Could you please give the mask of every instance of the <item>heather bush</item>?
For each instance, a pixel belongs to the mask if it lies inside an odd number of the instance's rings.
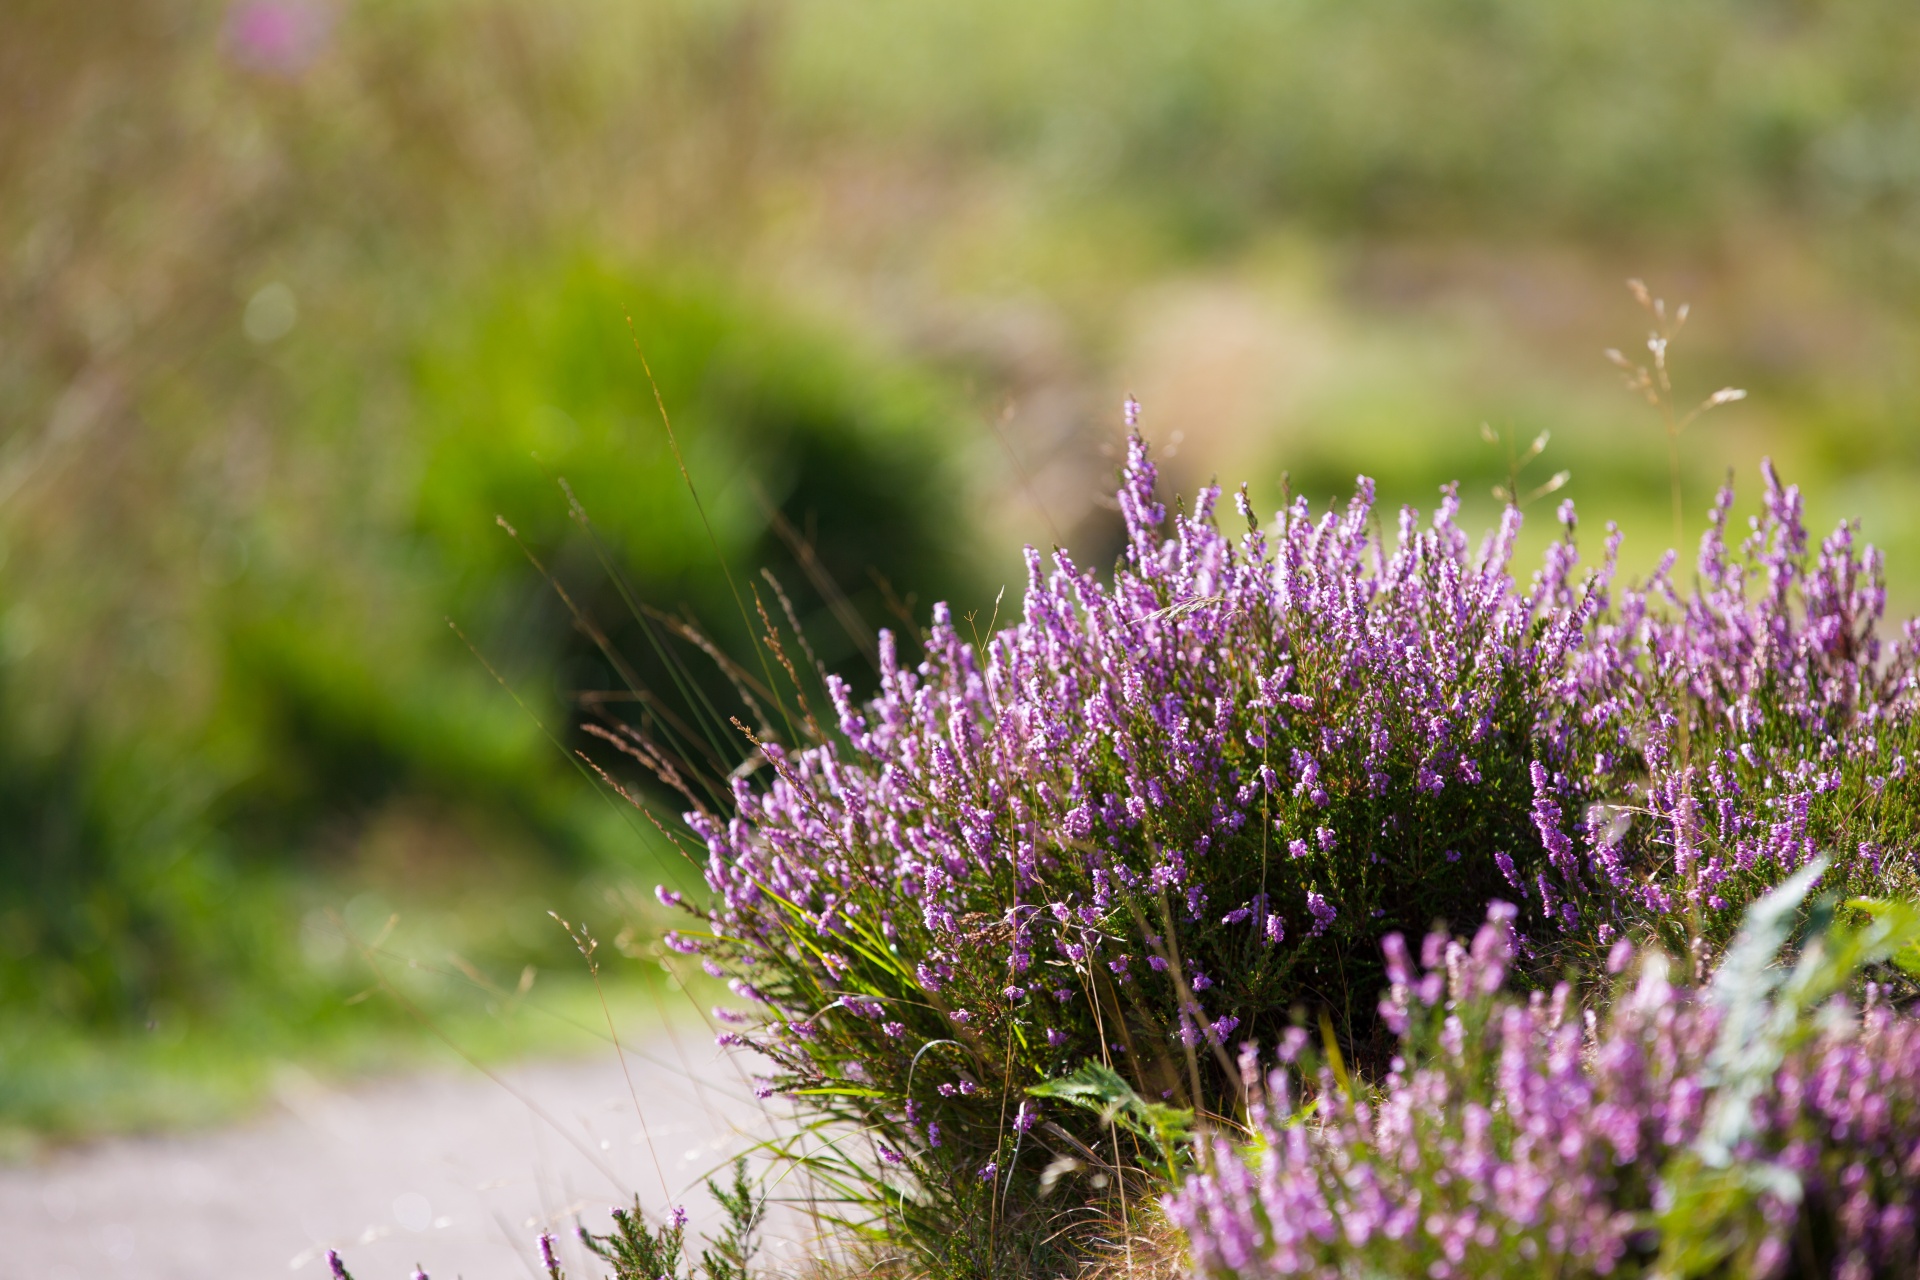
[[[915,666],[884,641],[880,695],[863,706],[827,677],[830,724],[799,699],[807,746],[756,736],[765,784],[735,776],[732,813],[687,815],[708,848],[708,928],[671,939],[757,1008],[715,1012],[774,1065],[765,1087],[797,1097],[828,1139],[807,1158],[860,1222],[921,1245],[932,1269],[982,1273],[1041,1264],[1060,1223],[1045,1193],[1076,1171],[1075,1195],[1125,1210],[1130,1169],[1171,1169],[1172,1145],[1144,1117],[1160,1103],[1230,1114],[1240,1098],[1230,1044],[1275,1041],[1314,1008],[1360,1066],[1384,1067],[1394,1042],[1368,996],[1382,984],[1381,939],[1512,902],[1523,974],[1532,981],[1572,962],[1593,970],[1615,940],[1645,926],[1713,951],[1753,897],[1831,847],[1830,881],[1873,892],[1909,883],[1914,810],[1901,781],[1916,744],[1915,634],[1883,644],[1878,561],[1843,529],[1810,557],[1795,494],[1768,473],[1765,510],[1738,548],[1725,545],[1730,495],[1716,507],[1693,593],[1672,584],[1671,561],[1647,584],[1614,593],[1615,531],[1597,567],[1581,572],[1571,504],[1559,509],[1564,532],[1525,587],[1508,571],[1519,511],[1474,548],[1449,490],[1429,523],[1404,510],[1391,543],[1376,529],[1367,481],[1346,509],[1317,515],[1293,501],[1265,528],[1240,495],[1244,534],[1221,529],[1213,487],[1168,519],[1143,442],[1133,439],[1119,494],[1128,545],[1109,582],[1055,551],[1050,569],[1031,551],[1024,617],[971,643],[939,608]],[[1073,1076],[1098,1098],[1061,1092]]]
[[[1738,545],[1728,544],[1732,487],[1721,490],[1699,548],[1696,589],[1684,596],[1673,583],[1671,557],[1646,586],[1624,593],[1618,610],[1600,620],[1576,660],[1590,684],[1615,671],[1632,674],[1582,713],[1615,736],[1594,765],[1612,770],[1615,805],[1589,811],[1580,848],[1595,872],[1618,895],[1613,909],[1623,922],[1652,922],[1676,945],[1694,934],[1723,943],[1747,902],[1822,850],[1834,851],[1833,877],[1858,892],[1913,892],[1920,817],[1909,772],[1920,760],[1920,621],[1908,620],[1896,641],[1879,635],[1886,597],[1880,557],[1873,547],[1855,548],[1855,527],[1844,523],[1811,552],[1797,488],[1782,485],[1770,463],[1764,466],[1763,510]]]
[[[1057,551],[1050,574],[1033,553],[1024,620],[984,643],[967,643],[939,609],[917,669],[884,648],[881,695],[862,709],[829,680],[840,741],[794,752],[763,741],[773,780],[762,790],[737,782],[735,815],[689,814],[710,847],[709,880],[716,892],[708,959],[766,1008],[745,1036],[780,1066],[779,1086],[864,1126],[883,1160],[942,1190],[929,1238],[960,1239],[949,1227],[1031,1200],[1050,1146],[1089,1163],[1133,1163],[1096,1118],[1063,1109],[1030,1141],[1038,1105],[1024,1090],[1090,1059],[1116,1062],[1144,1096],[1214,1106],[1232,1069],[1218,1048],[1236,1036],[1278,1034],[1296,1003],[1324,1005],[1359,1035],[1346,992],[1375,986],[1379,935],[1478,912],[1490,896],[1538,881],[1549,909],[1577,920],[1578,868],[1540,842],[1543,780],[1584,775],[1567,658],[1595,604],[1560,581],[1523,593],[1505,570],[1518,513],[1474,553],[1447,497],[1429,530],[1407,518],[1390,554],[1373,535],[1366,488],[1345,511],[1311,518],[1304,502],[1289,506],[1270,540],[1241,498],[1247,532],[1234,538],[1214,522],[1215,489],[1168,525],[1143,443],[1135,439],[1120,497],[1130,544],[1110,586]]]
[[[1886,905],[1863,927],[1813,927],[1790,967],[1774,963],[1805,891],[1824,867],[1816,861],[1755,908],[1727,960],[1704,989],[1676,981],[1667,955],[1618,943],[1607,968],[1619,973],[1603,1008],[1581,1008],[1567,983],[1522,997],[1503,990],[1515,951],[1514,908],[1498,903],[1470,945],[1429,934],[1418,972],[1397,934],[1385,946],[1392,984],[1380,1010],[1399,1036],[1400,1052],[1377,1089],[1309,1050],[1304,1032],[1285,1036],[1264,1086],[1252,1045],[1242,1051],[1252,1146],[1214,1138],[1207,1166],[1166,1199],[1168,1217],[1187,1233],[1194,1271],[1212,1277],[1359,1275],[1447,1277],[1629,1275],[1911,1275],[1920,1189],[1920,1021],[1893,1009],[1873,982],[1858,1007],[1842,992],[1863,967],[1896,955],[1911,965],[1920,912]]]

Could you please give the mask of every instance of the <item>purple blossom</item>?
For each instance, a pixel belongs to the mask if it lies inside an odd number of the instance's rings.
[[[230,9],[225,33],[233,59],[253,71],[284,77],[298,76],[317,60],[329,43],[333,22],[333,6],[320,0],[248,0]]]
[[[1201,1169],[1164,1200],[1169,1219],[1185,1233],[1195,1271],[1200,1276],[1441,1275],[1460,1277],[1531,1272],[1523,1263],[1540,1261],[1556,1274],[1608,1274],[1623,1264],[1683,1154],[1698,1150],[1727,1083],[1714,1058],[1727,1014],[1717,1002],[1675,982],[1658,952],[1621,971],[1604,1018],[1580,1012],[1567,986],[1523,1000],[1500,992],[1511,953],[1513,908],[1501,904],[1469,946],[1440,937],[1425,947],[1430,973],[1414,975],[1403,940],[1391,939],[1387,958],[1400,1052],[1378,1088],[1343,1089],[1328,1068],[1262,1075],[1244,1066],[1258,1145],[1251,1149],[1218,1137]],[[1877,1274],[1906,1266],[1915,1253],[1916,1133],[1920,1133],[1920,1019],[1896,1012],[1869,983],[1863,1006],[1840,999],[1804,1021],[1809,1038],[1786,1052],[1758,1097],[1748,1102],[1741,1160],[1786,1176],[1800,1189],[1790,1201],[1764,1192],[1745,1228],[1751,1264],[1733,1271],[1755,1275],[1791,1241],[1799,1202],[1822,1214],[1837,1235],[1829,1257],[1858,1259],[1832,1274]],[[1453,1002],[1419,1013],[1407,1001],[1409,983],[1448,982]],[[1277,1060],[1296,1063],[1309,1038],[1296,1029]]]
[[[1309,937],[1316,937],[1325,932],[1338,916],[1338,911],[1325,897],[1316,891],[1309,891],[1306,896],[1306,906],[1309,914],[1315,922],[1309,932]]]

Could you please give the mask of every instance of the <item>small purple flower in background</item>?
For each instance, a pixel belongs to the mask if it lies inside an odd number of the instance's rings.
[[[997,1177],[997,1163],[989,1162],[979,1170],[979,1179],[984,1182],[993,1182]]]
[[[930,1147],[938,1148],[941,1144],[939,1123],[931,1120],[928,1125],[928,1142]]]
[[[550,1280],[561,1280],[561,1269],[555,1247],[555,1238],[550,1232],[542,1231],[538,1243],[541,1265],[546,1271]]]
[[[1030,1101],[1023,1100],[1019,1107],[1014,1120],[1014,1128],[1017,1134],[1026,1134],[1038,1120],[1038,1112],[1033,1107]]]
[[[703,958],[701,965],[702,969],[711,977],[718,979],[726,977],[726,972],[722,967],[712,960]]]
[[[669,949],[682,954],[699,954],[702,950],[701,943],[685,938],[676,931],[669,931],[663,937],[663,942]]]
[[[882,1031],[889,1039],[898,1039],[904,1036],[906,1029],[903,1023],[895,1021],[890,1021],[882,1023]]]
[[[1338,911],[1326,898],[1316,891],[1309,891],[1306,896],[1307,909],[1315,922],[1309,932],[1309,937],[1317,937],[1324,933],[1337,917]]]
[[[352,1280],[351,1276],[345,1267],[340,1255],[336,1250],[328,1249],[325,1255],[333,1280]]]
[[[430,1280],[429,1276],[417,1262],[415,1268],[411,1274],[410,1280]]]
[[[684,905],[685,899],[680,893],[669,889],[663,885],[656,885],[654,890],[656,898],[664,906],[670,908],[676,908]]]
[[[1049,1027],[1046,1031],[1046,1040],[1049,1046],[1057,1048],[1067,1043],[1070,1038],[1067,1033],[1057,1028]]]
[[[669,1215],[671,1227],[676,1230],[683,1229],[688,1223],[688,1215],[683,1206],[675,1205],[670,1211]]]
[[[229,9],[224,35],[230,56],[249,71],[289,78],[296,77],[314,64],[329,45],[334,21],[334,5],[323,0],[247,0]]]
[[[1289,841],[1288,846],[1289,856],[1295,859],[1304,858],[1309,854],[1309,847],[1304,839],[1296,838]]]
[[[972,1014],[966,1010],[962,1009],[953,1011],[950,1015],[952,1021],[963,1026],[969,1023],[972,1019]]]
[[[774,1095],[775,1087],[771,1081],[756,1077],[752,1083],[752,1091],[757,1099],[765,1099]]]
[[[1026,998],[1027,992],[1025,988],[1018,986],[1009,986],[1004,989],[1003,994],[1010,1003],[1018,1003]]]
[[[878,1148],[880,1157],[886,1164],[898,1166],[905,1163],[904,1157],[897,1151],[883,1145]]]

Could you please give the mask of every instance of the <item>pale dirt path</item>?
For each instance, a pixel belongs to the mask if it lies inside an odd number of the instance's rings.
[[[545,1280],[534,1265],[533,1242],[542,1221],[558,1222],[571,1278],[598,1280],[603,1270],[584,1266],[568,1225],[575,1210],[595,1229],[605,1229],[609,1209],[637,1194],[656,1214],[664,1201],[648,1134],[675,1201],[685,1203],[696,1230],[714,1219],[701,1177],[766,1133],[769,1123],[737,1069],[700,1036],[685,1039],[698,1081],[691,1081],[663,1036],[627,1052],[633,1090],[616,1056],[502,1067],[496,1072],[521,1098],[468,1067],[338,1090],[290,1079],[270,1112],[242,1127],[198,1135],[111,1140],[24,1166],[0,1166],[0,1280],[320,1280],[325,1247],[340,1247],[357,1280],[406,1280],[417,1261],[434,1280]],[[774,1214],[763,1262],[793,1258],[807,1233],[791,1215]]]

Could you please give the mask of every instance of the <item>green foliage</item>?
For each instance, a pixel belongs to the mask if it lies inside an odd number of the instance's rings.
[[[701,1251],[698,1266],[691,1266],[685,1252],[685,1216],[676,1210],[665,1226],[648,1227],[637,1200],[631,1210],[618,1208],[613,1211],[614,1230],[600,1236],[581,1228],[580,1239],[591,1252],[613,1266],[613,1280],[747,1280],[755,1249],[755,1236],[764,1213],[765,1197],[752,1186],[746,1175],[745,1158],[736,1161],[730,1188],[708,1181],[708,1191],[725,1212],[727,1221],[718,1238]],[[562,1273],[555,1267],[551,1273],[559,1280]]]
[[[1465,228],[1478,237],[1495,232],[1707,235],[1754,214],[1777,213],[1889,225],[1920,193],[1882,161],[1899,152],[1916,108],[1913,84],[1898,71],[1920,40],[1909,10],[1892,0],[1833,6],[1711,0],[1678,10],[1646,0],[1542,8],[1525,0],[1321,0],[1086,3],[1051,4],[1042,18],[1016,3],[814,5],[796,31],[789,78],[820,119],[842,129],[860,112],[866,129],[1021,159],[1068,188],[1170,205],[1200,245],[1242,234],[1261,217],[1289,213],[1334,230]]]
[[[1069,1074],[1028,1087],[1025,1092],[1031,1097],[1062,1100],[1096,1114],[1103,1125],[1119,1125],[1130,1133],[1147,1141],[1172,1170],[1174,1158],[1193,1133],[1192,1111],[1142,1099],[1121,1075],[1105,1064],[1088,1061]]]
[[[285,547],[268,517],[243,533],[255,550],[243,575],[211,596],[193,640],[206,676],[122,709],[118,726],[53,709],[0,666],[0,922],[0,986],[16,1016],[35,1007],[102,1025],[147,1021],[161,1005],[212,1014],[250,985],[323,999],[351,994],[310,980],[282,922],[293,901],[382,874],[364,848],[395,821],[460,861],[477,889],[513,880],[530,860],[589,875],[613,865],[660,877],[651,829],[613,820],[565,756],[582,691],[641,700],[670,673],[642,640],[633,602],[692,612],[729,643],[743,627],[718,554],[739,581],[770,565],[796,600],[822,660],[859,680],[860,643],[887,614],[886,588],[964,590],[966,546],[951,536],[954,489],[943,450],[953,411],[942,385],[701,279],[626,270],[578,256],[478,293],[466,318],[418,341],[408,435],[381,452],[408,477],[404,489],[353,509],[373,530]],[[710,519],[712,541],[669,444],[635,341],[645,353]],[[635,663],[616,671],[555,597],[557,582]],[[556,945],[495,947],[505,971],[563,960]],[[25,730],[34,715],[56,726],[46,747]],[[720,683],[711,663],[694,653],[697,677]],[[480,660],[445,625],[451,618],[475,644]],[[519,545],[494,524],[498,514],[516,525]],[[838,592],[831,606],[805,570]],[[514,685],[519,706],[483,662]]]
[[[764,1215],[765,1195],[751,1185],[746,1175],[747,1161],[742,1157],[735,1162],[731,1187],[723,1187],[710,1180],[707,1185],[710,1193],[726,1214],[727,1222],[721,1233],[701,1254],[701,1268],[707,1280],[749,1280],[751,1263],[756,1251],[756,1235]]]

